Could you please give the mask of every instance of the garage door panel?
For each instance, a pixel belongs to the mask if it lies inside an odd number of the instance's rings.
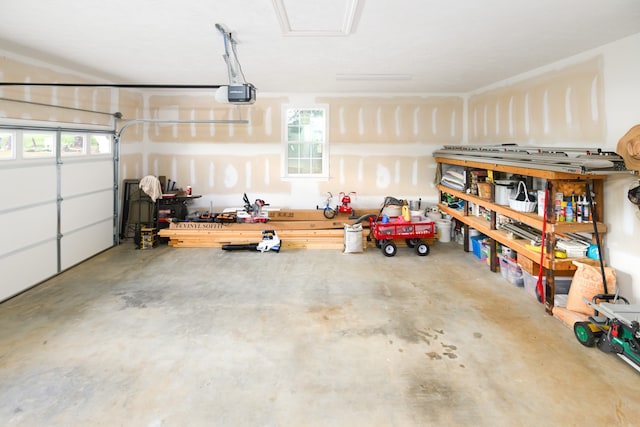
[[[0,256],[0,269],[3,279],[0,283],[0,301],[9,298],[30,287],[57,274],[57,242],[54,240],[32,248],[27,251],[18,252],[6,257]]]
[[[112,190],[100,192],[66,200],[63,200],[61,208],[61,232],[63,236],[68,232],[79,229],[103,220],[108,219],[113,223],[114,202]]]
[[[63,270],[71,267],[100,252],[113,246],[113,220],[109,219],[102,222],[80,230],[64,235],[61,241],[61,267]]]
[[[0,256],[11,253],[44,241],[57,238],[57,204],[52,202],[41,206],[6,212],[0,215],[0,223],[8,225],[2,228],[2,239],[0,239]]]
[[[113,162],[109,159],[105,161],[93,161],[82,163],[67,163],[63,164],[61,172],[61,194],[63,198],[104,189],[113,188],[114,184],[113,171]]]
[[[2,170],[0,174],[2,182],[0,186],[0,200],[2,200],[0,211],[8,210],[44,202],[56,201],[57,195],[57,186],[56,169],[55,165],[24,167]]]
[[[73,153],[65,152],[56,158],[52,157],[6,159],[0,166],[0,219],[2,232],[0,242],[0,301],[36,285],[114,245],[115,186],[116,178],[114,152],[92,150]],[[55,137],[58,150],[63,145],[66,132],[79,135],[85,142],[99,134],[107,135],[110,141],[114,132],[101,129],[83,129],[63,130],[58,127],[44,130],[38,126],[37,131]],[[17,153],[23,152],[22,141],[35,128],[15,126],[10,129],[15,133]]]

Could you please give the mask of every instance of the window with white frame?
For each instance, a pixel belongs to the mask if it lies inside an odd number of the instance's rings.
[[[288,107],[284,107],[285,127],[284,133],[286,146],[285,163],[286,177],[323,177],[328,176],[328,152],[327,148],[328,106],[317,106],[305,108]]]

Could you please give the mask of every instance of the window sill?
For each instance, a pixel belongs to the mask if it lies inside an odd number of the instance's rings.
[[[299,181],[318,181],[325,182],[329,180],[329,176],[323,175],[302,175],[300,176],[283,176],[282,175],[281,180],[286,182]]]

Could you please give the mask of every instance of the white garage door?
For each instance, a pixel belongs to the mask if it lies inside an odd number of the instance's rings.
[[[115,240],[114,193],[114,165],[113,132],[101,130],[57,129],[1,126],[0,131],[0,271],[0,302],[114,245]]]

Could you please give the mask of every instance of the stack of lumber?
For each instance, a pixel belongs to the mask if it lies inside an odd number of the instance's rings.
[[[168,238],[170,246],[178,248],[211,247],[219,247],[226,244],[258,243],[262,238],[262,230],[275,230],[282,241],[282,248],[313,249],[337,249],[342,250],[344,246],[344,224],[352,224],[356,221],[345,214],[339,214],[333,219],[325,219],[321,210],[280,210],[278,211],[269,211],[269,221],[265,223],[226,223],[204,222],[187,222],[171,223],[169,228],[162,229],[157,233],[161,237]],[[357,211],[358,215],[372,214],[376,215],[379,211]],[[362,226],[368,226],[368,221],[363,221]]]

